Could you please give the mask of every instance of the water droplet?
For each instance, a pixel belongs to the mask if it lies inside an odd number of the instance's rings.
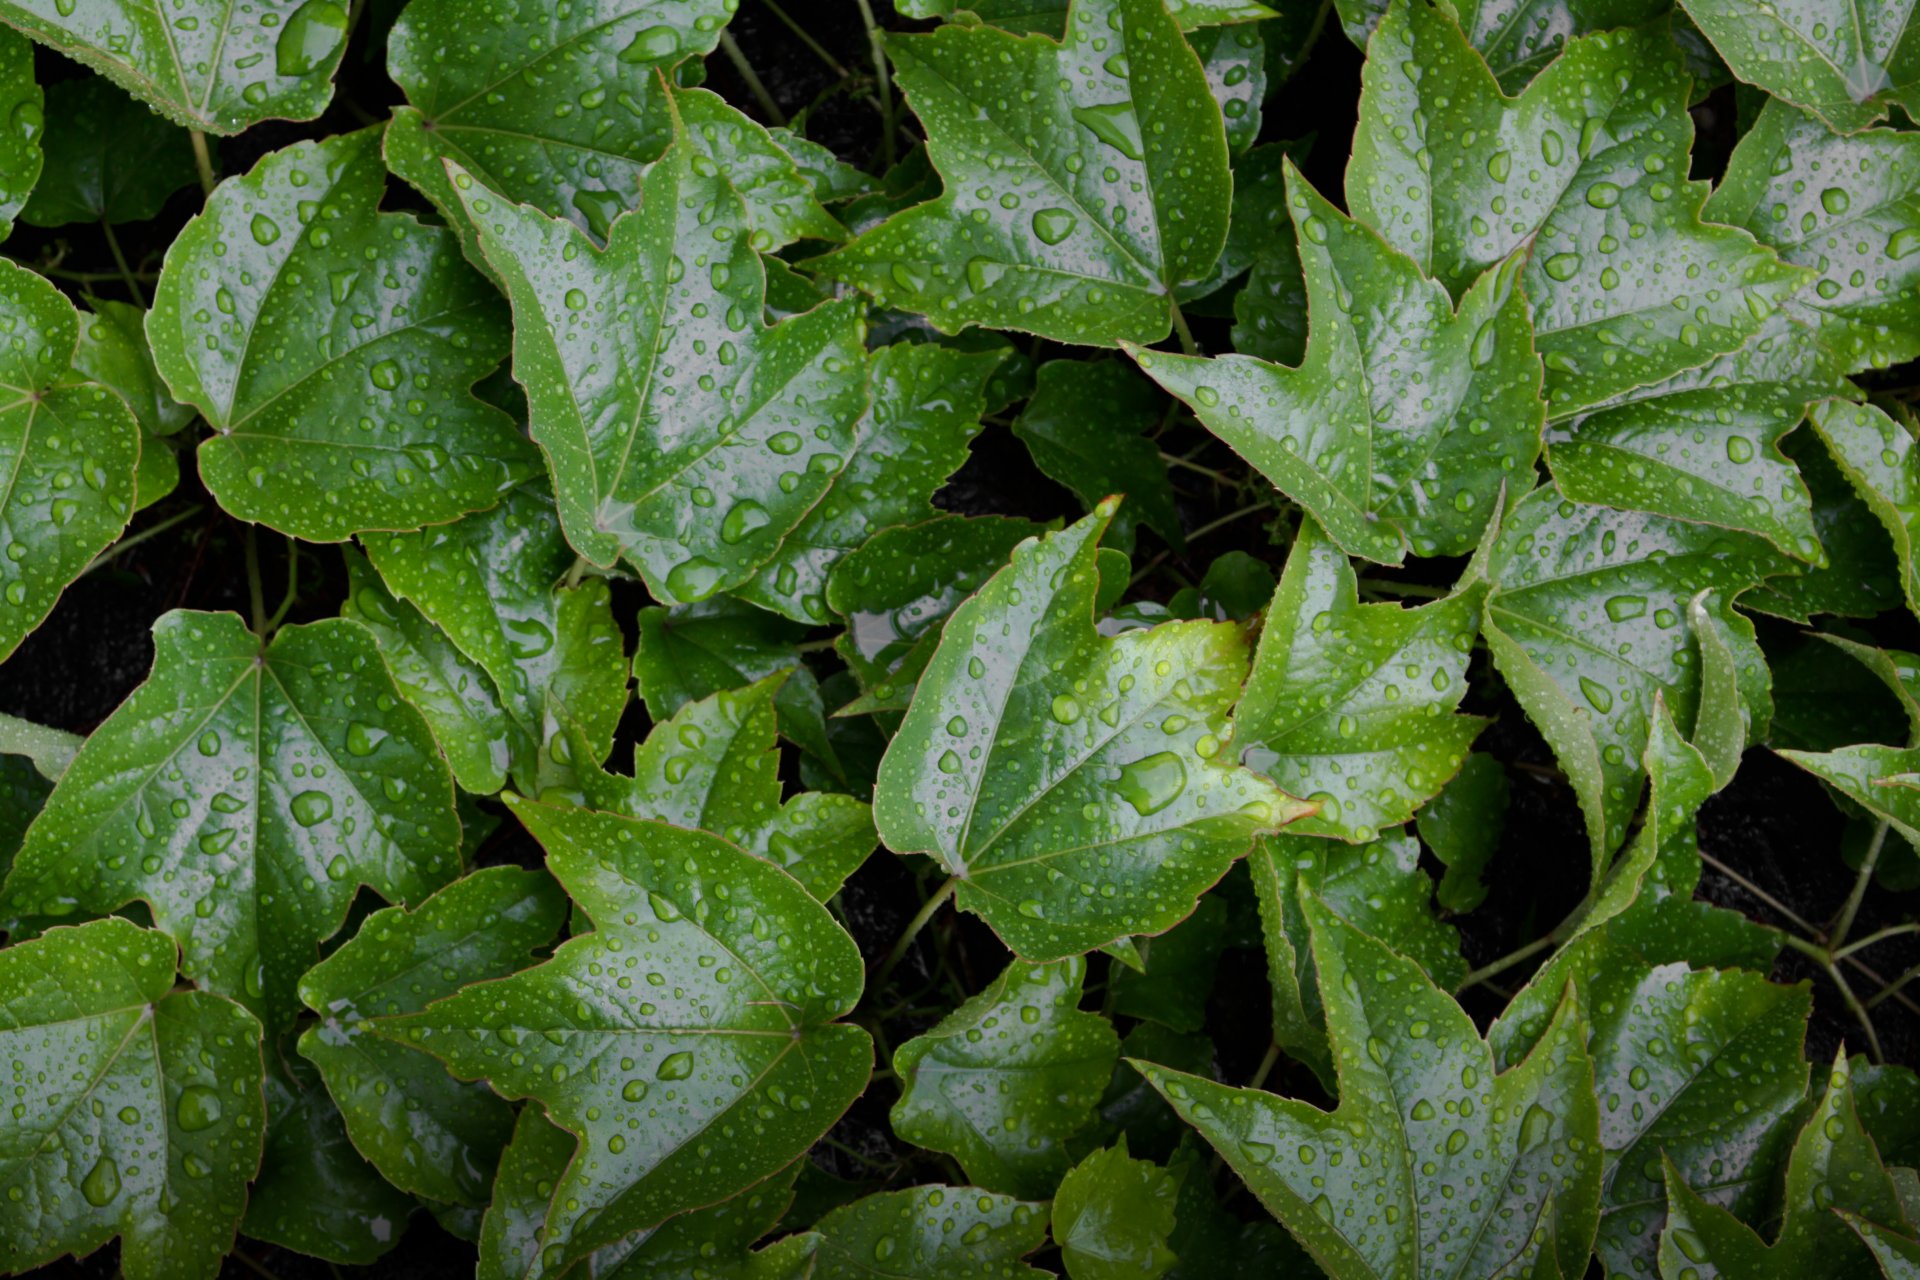
[[[324,791],[310,790],[299,793],[290,802],[291,813],[297,823],[303,827],[312,827],[332,817],[332,801]]]
[[[1606,687],[1586,676],[1580,676],[1579,683],[1582,693],[1593,709],[1603,715],[1609,713],[1613,705],[1613,696]]]
[[[281,232],[277,223],[264,214],[256,214],[251,221],[250,229],[253,239],[262,246],[272,245],[280,238]]]
[[[1057,245],[1068,237],[1077,225],[1077,217],[1067,209],[1049,208],[1038,212],[1033,216],[1032,225],[1036,236],[1046,245]]]
[[[1850,196],[1843,188],[1830,187],[1823,190],[1820,197],[1822,205],[1828,214],[1836,217],[1844,215],[1850,207]]]
[[[678,52],[680,45],[679,35],[672,27],[657,25],[639,31],[617,57],[619,61],[629,64],[663,61]]]
[[[399,366],[394,360],[381,360],[369,368],[369,378],[373,385],[381,390],[392,391],[399,387],[401,380],[401,371]]]
[[[212,1089],[202,1086],[188,1086],[182,1093],[176,1106],[176,1117],[179,1127],[184,1131],[195,1132],[207,1129],[219,1121],[222,1115],[222,1107],[218,1094]]]
[[[1577,274],[1581,265],[1581,259],[1578,254],[1564,253],[1549,257],[1544,264],[1544,271],[1552,279],[1559,282],[1567,281]]]
[[[689,603],[704,599],[712,594],[725,579],[725,570],[702,556],[693,556],[677,565],[669,573],[665,584],[668,594],[681,601]]]
[[[1617,205],[1621,195],[1621,189],[1611,182],[1599,181],[1590,185],[1586,192],[1585,199],[1591,207],[1603,209]]]
[[[1168,750],[1125,765],[1116,784],[1116,792],[1142,816],[1149,816],[1166,808],[1182,793],[1186,780],[1185,767],[1179,755]]]
[[[82,1180],[80,1189],[87,1202],[96,1207],[105,1207],[117,1197],[121,1188],[120,1172],[112,1156],[102,1155]]]
[[[1144,156],[1139,123],[1130,103],[1123,101],[1105,105],[1077,108],[1072,111],[1073,118],[1094,133],[1096,137],[1131,160],[1140,162]]]
[[[1056,722],[1065,725],[1072,725],[1082,716],[1082,709],[1078,701],[1070,694],[1060,694],[1053,698],[1051,704],[1051,715]]]
[[[356,721],[349,724],[346,736],[346,748],[354,756],[365,757],[373,754],[390,735],[385,730]]]
[[[722,540],[730,545],[738,544],[755,532],[771,523],[771,518],[763,506],[751,500],[745,500],[736,504],[723,519],[720,532]]]
[[[308,0],[285,22],[275,46],[275,66],[279,75],[290,77],[306,76],[327,63],[344,42],[348,26],[347,8],[335,0]]]
[[[657,1077],[662,1080],[682,1080],[691,1076],[693,1069],[693,1054],[687,1050],[671,1054],[662,1060],[656,1072]]]
[[[1609,598],[1604,606],[1609,618],[1616,622],[1624,622],[1645,615],[1648,600],[1642,595],[1620,595]]]

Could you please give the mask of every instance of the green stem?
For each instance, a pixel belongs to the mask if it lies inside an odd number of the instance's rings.
[[[1553,946],[1557,942],[1558,930],[1555,930],[1469,973],[1455,988],[1456,995],[1490,979],[1523,962],[1534,955]]]
[[[1846,940],[1882,853],[1890,831],[1890,820],[1882,819],[1877,826],[1861,864],[1848,898],[1829,937],[1829,946],[1838,954]]]
[[[1872,1058],[1877,1063],[1884,1061],[1884,1055],[1875,1026],[1867,1009],[1860,1001],[1836,965],[1829,963],[1826,967],[1827,974],[1838,990],[1847,1006],[1853,1013],[1865,1032]]]
[[[285,591],[281,602],[266,624],[269,636],[277,630],[297,599],[299,552],[297,541],[289,537],[287,541],[287,563]]]
[[[932,896],[927,899],[911,919],[876,973],[871,989],[878,992],[893,971],[903,959],[919,934],[957,888],[957,877],[949,877]]]
[[[757,101],[771,124],[778,126],[786,126],[787,118],[730,33],[723,31],[719,43],[726,56]]]
[[[763,5],[833,73],[844,80],[852,74],[842,65],[774,0],[762,0]]]
[[[1913,933],[1920,932],[1920,923],[1908,923],[1882,929],[1866,937],[1843,947],[1836,948],[1832,953],[1834,961],[1839,961],[1857,952],[1890,938]]]
[[[199,178],[205,195],[211,196],[216,186],[216,181],[209,148],[204,132],[191,128],[189,132]]]
[[[1277,1042],[1271,1042],[1248,1084],[1249,1089],[1257,1090],[1262,1088],[1277,1063],[1280,1053],[1280,1047]]]
[[[1237,478],[1229,476],[1219,470],[1196,463],[1180,456],[1161,451],[1160,456],[1164,464],[1180,467],[1207,477],[1217,484],[1228,486],[1237,486],[1240,482]]]
[[[1811,935],[1818,933],[1817,928],[1755,883],[1703,850],[1699,853],[1703,862],[1750,893],[1789,921],[1804,934]],[[1818,955],[1824,957],[1826,953],[1819,950]]]
[[[143,309],[147,306],[144,295],[124,254],[111,224],[103,214],[100,222],[106,242],[124,283],[129,291],[132,301]]]
[[[1268,504],[1263,502],[1244,507],[1226,516],[1221,517],[1202,526],[1187,535],[1187,540],[1190,544],[1251,514],[1270,509]]]
[[[160,534],[199,514],[203,508],[196,504],[162,522],[124,538],[95,557],[82,571],[82,576],[103,566],[135,546]],[[146,447],[166,447],[149,442]]]
[[[1868,1008],[1876,1007],[1886,1000],[1898,997],[1902,990],[1920,976],[1920,965],[1915,965],[1904,972],[1895,980],[1866,1002]]]
[[[569,569],[564,582],[565,587],[570,590],[579,585],[589,564],[588,560],[582,556],[576,556],[575,560]]]
[[[252,1258],[243,1251],[236,1249],[231,1256],[238,1260],[245,1268],[266,1280],[278,1280],[276,1274],[264,1265]]]
[[[264,645],[269,633],[257,544],[257,526],[248,523],[245,531],[244,552],[251,607],[252,630]]]
[[[882,31],[875,19],[869,0],[856,0],[867,35],[876,79],[876,88],[883,122],[884,158],[887,167],[891,168],[896,161],[895,114],[891,81]]]
[[[1184,354],[1188,356],[1198,356],[1200,352],[1183,312],[1177,303],[1170,303],[1172,323]]]

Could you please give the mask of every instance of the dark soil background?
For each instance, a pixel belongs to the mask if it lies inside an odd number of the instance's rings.
[[[193,513],[74,584],[46,622],[0,670],[0,710],[75,732],[90,732],[148,674],[151,623],[170,608],[246,610],[245,527],[219,515],[184,455],[180,490],[138,517],[132,533]],[[1700,896],[1767,922],[1784,923],[1783,908],[1819,926],[1836,912],[1854,878],[1841,853],[1847,822],[1816,781],[1766,750],[1753,750],[1732,785],[1710,801],[1700,816],[1700,844],[1708,862]],[[1542,934],[1574,907],[1584,887],[1585,837],[1575,802],[1548,749],[1479,654],[1468,709],[1496,718],[1477,746],[1507,763],[1513,798],[1484,906],[1457,920],[1469,964],[1481,965]],[[855,0],[795,0],[789,7],[846,75],[808,50],[760,0],[744,0],[730,30],[784,113],[806,112],[807,133],[853,163],[877,170],[879,115],[858,90],[872,63]],[[1331,22],[1300,73],[1268,98],[1262,142],[1317,136],[1304,170],[1320,189],[1338,201],[1359,90],[1360,55]],[[400,95],[384,74],[384,35],[399,7],[397,0],[373,0],[342,66],[336,103],[319,123],[267,124],[219,145],[222,173],[243,172],[269,150],[382,119]],[[989,426],[939,502],[953,511],[1072,518],[1080,513],[1074,497],[1039,475],[1005,426]],[[370,1269],[340,1267],[244,1239],[223,1277],[470,1277],[474,1250],[419,1213],[396,1250]],[[1258,955],[1227,956],[1208,1018],[1225,1079],[1247,1079],[1268,1045],[1268,996]],[[879,853],[848,883],[841,900],[845,920],[870,960],[883,956],[930,886],[913,862]],[[1172,554],[1143,529],[1135,567],[1164,556],[1140,591],[1158,597],[1198,581],[1215,555],[1239,548],[1276,566],[1283,556],[1259,520],[1239,520]],[[1006,953],[978,920],[946,913],[918,942],[903,971],[937,980],[936,955],[967,991],[979,990],[1005,963]],[[863,1167],[848,1151],[884,1165],[902,1160],[885,1121],[894,1086],[878,1082],[814,1154],[823,1171],[857,1179]],[[5,249],[22,262],[93,274],[114,270],[103,239],[85,226],[47,232],[21,225]],[[1775,977],[1813,980],[1817,1004],[1807,1051],[1815,1061],[1861,1047],[1859,1028],[1825,980],[1789,951]],[[290,622],[336,614],[346,586],[340,556],[329,547],[301,547],[301,594]],[[1735,140],[1735,95],[1722,88],[1697,107],[1696,178],[1716,178]],[[157,271],[159,255],[199,204],[198,189],[181,192],[155,222],[119,229],[138,271]],[[1890,1000],[1875,1012],[1888,1061],[1920,1061],[1920,1005]],[[1909,918],[1915,895],[1883,888],[1870,893],[1853,936]],[[1181,496],[1189,530],[1236,509],[1243,497],[1207,491],[1203,484]],[[708,85],[751,114],[763,115],[729,61],[717,52],[708,62]],[[482,851],[481,861],[537,861],[538,849],[508,821]],[[269,601],[279,598],[290,543],[264,530],[258,540]],[[1920,945],[1877,946],[1865,959],[1887,979],[1920,960]],[[1474,1015],[1489,1019],[1526,972],[1518,969],[1467,998]],[[82,1262],[56,1265],[37,1274],[110,1278],[118,1273],[112,1246]],[[1913,622],[1901,613],[1869,628],[1881,642],[1920,649]],[[938,1014],[905,1012],[882,1026],[892,1046],[926,1028]],[[1461,564],[1442,560],[1413,566],[1409,579],[1448,584]],[[1896,836],[1887,858],[1892,875],[1920,881],[1920,868]],[[1211,351],[1227,347],[1225,322],[1195,317],[1196,336]],[[79,68],[40,50],[42,83],[74,75]],[[422,201],[396,179],[388,205],[427,212]],[[1216,443],[1201,459],[1236,475],[1243,466]],[[646,717],[636,707],[622,733],[623,746],[645,733]],[[1164,447],[1182,453],[1209,443],[1193,430]],[[1277,1082],[1310,1095],[1313,1082],[1283,1068]],[[873,0],[885,25],[908,30],[886,0]],[[619,608],[629,623],[642,593],[624,587]],[[1763,622],[1764,638],[1791,639],[1791,628]],[[118,282],[95,282],[106,297],[125,296]],[[1102,984],[1104,959],[1095,957],[1089,988]]]

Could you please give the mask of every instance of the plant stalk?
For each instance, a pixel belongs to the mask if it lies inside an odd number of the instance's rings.
[[[872,989],[878,991],[905,956],[919,934],[957,888],[957,877],[949,877],[923,904],[911,919],[875,974]]]
[[[189,133],[199,178],[205,195],[210,197],[217,184],[207,140],[203,131],[193,128]]]
[[[730,33],[723,31],[720,37],[720,47],[768,118],[769,123],[776,126],[786,126],[787,118]]]
[[[1848,936],[1884,848],[1890,831],[1890,820],[1882,819],[1878,824],[1862,861],[1852,888],[1829,937],[1829,947],[1838,954]]]
[[[876,90],[882,117],[884,162],[889,169],[896,163],[897,151],[895,136],[896,120],[890,73],[885,52],[883,31],[875,20],[870,0],[856,0],[867,35],[876,81]]]
[[[104,237],[124,283],[134,303],[145,310],[147,303],[143,292],[108,219],[103,215],[100,222]]]

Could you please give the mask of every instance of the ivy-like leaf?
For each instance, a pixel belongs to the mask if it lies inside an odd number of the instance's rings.
[[[1788,436],[1783,452],[1800,473],[1812,500],[1812,516],[1826,560],[1825,568],[1805,567],[1797,575],[1773,577],[1742,597],[1743,607],[1805,624],[1821,612],[1853,617],[1871,617],[1902,604],[1901,573],[1892,547],[1876,519],[1837,466],[1825,442],[1816,431],[1809,429]]]
[[[1130,1158],[1124,1138],[1116,1146],[1091,1153],[1062,1178],[1052,1207],[1052,1230],[1071,1280],[1158,1280],[1176,1260],[1166,1243],[1175,1229],[1178,1183],[1166,1170],[1148,1161]]]
[[[1667,15],[1672,6],[1664,0],[1524,0],[1520,3],[1503,3],[1499,0],[1466,0],[1457,7],[1460,24],[1473,48],[1481,54],[1505,92],[1516,95],[1555,57],[1568,39],[1607,29],[1640,25]],[[1372,0],[1337,0],[1344,17],[1351,2],[1383,13],[1387,5]]]
[[[1420,812],[1416,821],[1420,838],[1447,869],[1435,892],[1438,902],[1450,912],[1462,913],[1474,910],[1484,901],[1488,890],[1481,877],[1501,842],[1509,799],[1509,785],[1504,767],[1496,757],[1480,752],[1470,753],[1457,775]]]
[[[8,909],[38,916],[112,911],[137,897],[150,904],[156,924],[182,944],[182,972],[205,988],[240,1000],[277,1031],[298,1009],[294,984],[314,962],[317,944],[338,929],[360,884],[395,902],[414,902],[459,870],[460,834],[448,772],[421,717],[400,699],[371,636],[351,621],[332,619],[280,630],[265,647],[234,615],[175,611],[155,624],[153,673],[88,739],[28,835],[5,886]]]
[[[1517,259],[1483,274],[1454,309],[1444,289],[1366,225],[1342,215],[1288,165],[1287,190],[1309,297],[1309,336],[1304,362],[1295,370],[1237,354],[1208,359],[1135,351],[1143,370],[1194,408],[1199,419],[1289,497],[1302,504],[1345,551],[1379,562],[1399,563],[1410,548],[1419,555],[1464,554],[1486,525],[1503,485],[1532,466],[1543,418],[1540,363],[1535,355]]]
[[[187,132],[133,99],[105,79],[91,76],[52,84],[47,91],[48,126],[44,140],[46,159],[38,182],[19,217],[33,226],[57,227],[73,223],[123,223],[154,218],[171,195],[196,181],[195,161]]]
[[[1068,530],[1016,547],[1011,564],[955,611],[880,767],[875,797],[875,821],[890,850],[932,854],[957,880],[957,904],[981,915],[1016,953],[1035,962],[1081,953],[1133,934],[1162,932],[1189,914],[1196,898],[1246,852],[1254,835],[1312,812],[1258,776],[1217,759],[1226,738],[1226,708],[1237,695],[1246,660],[1244,632],[1234,623],[1180,622],[1106,638],[1094,628],[1095,549],[1115,507],[1111,498]]]
[[[801,659],[794,649],[806,628],[726,596],[694,605],[640,610],[633,669],[637,690],[653,720],[667,720],[688,702],[755,682],[775,672],[795,668]]]
[[[1233,216],[1222,264],[1237,269],[1244,260],[1247,278],[1234,299],[1232,342],[1235,352],[1290,367],[1300,365],[1307,347],[1309,304],[1295,229],[1286,200],[1288,160],[1301,158],[1304,146],[1282,143],[1255,147],[1235,167]]]
[[[1169,333],[1176,287],[1209,275],[1227,235],[1232,189],[1225,129],[1202,65],[1160,0],[1077,0],[1067,17],[1064,42],[1042,35],[1016,36],[992,27],[944,26],[930,34],[893,36],[886,42],[899,86],[927,130],[929,154],[945,183],[944,195],[897,215],[811,266],[872,293],[885,305],[920,313],[946,333],[977,324],[1092,345],[1159,341]]]
[[[239,1005],[205,992],[173,991],[176,948],[165,936],[116,918],[60,929],[0,951],[0,1051],[11,1063],[16,1092],[0,1129],[0,1267],[15,1274],[121,1237],[120,1267],[128,1280],[213,1280],[232,1242],[260,1156],[265,1119],[260,1024]]]
[[[690,1209],[714,1203],[792,1163],[827,1129],[867,1084],[872,1052],[866,1032],[834,1020],[856,1003],[864,977],[855,944],[788,874],[714,836],[655,823],[508,798],[514,812],[548,851],[548,866],[595,927],[562,945],[549,962],[511,977],[469,987],[414,1014],[379,1021],[379,1031],[442,1058],[459,1078],[484,1078],[505,1097],[536,1097],[581,1146],[551,1195],[531,1276],[556,1275],[589,1251]]]
[[[1041,472],[1076,493],[1089,510],[1109,494],[1126,496],[1105,543],[1130,552],[1136,523],[1144,523],[1175,549],[1185,548],[1184,536],[1172,489],[1158,446],[1144,434],[1161,421],[1165,402],[1147,382],[1121,363],[1056,360],[1038,367],[1034,393],[1013,424],[1013,432],[1023,440]]]
[[[776,697],[789,677],[782,671],[741,689],[723,691],[684,705],[668,720],[657,725],[637,749],[630,778],[589,767],[579,768],[579,783],[588,805],[594,809],[711,831],[789,872],[820,902],[829,899],[873,850],[876,840],[869,806],[849,795],[808,791],[782,802],[776,735]]]
[[[386,183],[376,128],[271,152],[247,176],[224,183],[170,247],[146,326],[156,363],[175,397],[198,408],[217,433],[200,448],[201,477],[228,513],[310,541],[338,541],[358,531],[418,528],[491,506],[505,488],[537,466],[510,418],[472,396],[470,386],[498,363],[507,343],[506,317],[488,284],[463,261],[451,233],[377,208]]]
[[[1818,115],[1840,133],[1854,133],[1885,117],[1891,103],[1915,109],[1914,89],[1920,85],[1920,49],[1911,30],[1911,10],[1879,0],[1822,0],[1784,10],[1751,0],[1679,0],[1738,79]]]
[[[782,541],[774,556],[737,595],[796,621],[817,624],[831,621],[825,593],[834,565],[878,531],[935,518],[932,495],[966,459],[968,443],[980,428],[986,380],[1001,363],[999,354],[963,352],[933,344],[898,343],[874,353],[869,367],[869,406],[856,425],[851,454],[820,501]]]
[[[1468,975],[1455,928],[1437,919],[1432,910],[1433,884],[1419,867],[1420,845],[1406,833],[1393,833],[1354,849],[1330,841],[1283,835],[1259,839],[1247,863],[1256,894],[1273,1004],[1274,1040],[1291,1057],[1309,1067],[1330,1090],[1335,1083],[1335,1061],[1328,1037],[1326,1003],[1309,938],[1309,921],[1301,905],[1303,891],[1312,895],[1350,924],[1418,964],[1433,982],[1450,990]]]
[[[1267,612],[1250,677],[1234,715],[1234,743],[1246,765],[1270,777],[1284,789],[1319,804],[1319,811],[1298,821],[1292,832],[1363,842],[1408,819],[1458,771],[1486,720],[1457,713],[1477,622],[1474,596],[1457,594],[1412,610],[1391,602],[1359,604],[1353,565],[1310,519],[1303,522]]]
[[[97,383],[116,393],[131,409],[141,428],[142,439],[136,475],[135,510],[143,509],[174,490],[179,480],[179,464],[174,445],[164,438],[176,434],[196,417],[194,411],[172,399],[154,364],[144,329],[145,311],[128,303],[96,299],[90,301],[93,315],[82,313],[79,340],[73,359],[72,377]]]
[[[1886,1280],[1920,1280],[1920,1244],[1893,1230],[1880,1226],[1842,1210],[1841,1216],[1869,1248]]]
[[[1815,1275],[1834,1280],[1870,1280],[1879,1272],[1870,1252],[1834,1209],[1844,1209],[1870,1222],[1899,1230],[1906,1226],[1893,1182],[1856,1113],[1848,1061],[1843,1053],[1836,1057],[1822,1098],[1809,1116],[1789,1159],[1778,1234],[1771,1245],[1733,1215],[1695,1192],[1669,1159],[1664,1172],[1669,1218],[1660,1235],[1658,1254],[1662,1276],[1677,1278],[1689,1269],[1701,1280],[1780,1280]]]
[[[433,895],[412,912],[392,907],[370,915],[354,936],[300,979],[301,1000],[322,1019],[299,1037],[299,1052],[318,1068],[356,1146],[397,1187],[434,1201],[484,1206],[498,1155],[513,1127],[512,1111],[485,1087],[452,1080],[435,1060],[372,1033],[375,1019],[414,1012],[470,983],[505,976],[526,965],[531,951],[552,939],[564,918],[564,900],[549,876],[512,867],[495,867],[475,872]]]
[[[9,552],[0,561],[0,659],[4,659],[48,615],[65,589],[123,529],[134,509],[140,441],[138,425],[124,403],[109,389],[70,376],[79,338],[79,316],[70,302],[42,277],[11,263],[0,264],[0,324],[10,336],[0,351],[0,537]]]
[[[1920,565],[1916,565],[1914,542],[1920,527],[1920,447],[1911,424],[1895,420],[1875,405],[1830,399],[1814,407],[1810,421],[1853,488],[1888,533],[1899,565],[1901,586],[1910,610],[1920,616]]]
[[[1689,601],[1703,589],[1715,592],[1711,608],[1743,647],[1743,661],[1761,663],[1749,622],[1733,613],[1728,599],[1787,564],[1758,538],[1701,525],[1569,502],[1548,486],[1520,502],[1492,547],[1482,631],[1498,670],[1553,749],[1574,788],[1585,818],[1595,867],[1622,842],[1641,789],[1640,757],[1646,746],[1656,696],[1663,697],[1680,724],[1691,725],[1699,702],[1699,675],[1687,613]]]
[[[1885,821],[1920,851],[1920,748],[1860,744],[1825,753],[1785,750],[1778,752],[1866,808],[1875,818]]]
[[[1671,376],[1740,346],[1812,273],[1780,262],[1744,232],[1700,221],[1707,186],[1687,180],[1692,131],[1686,68],[1664,24],[1573,39],[1517,98],[1506,98],[1449,13],[1425,0],[1394,0],[1370,45],[1347,191],[1350,210],[1459,295],[1488,268],[1527,246],[1522,274],[1545,374],[1550,416],[1557,418]]]
[[[344,52],[349,24],[348,6],[339,0],[259,0],[243,9],[227,0],[179,0],[163,12],[145,0],[0,0],[0,20],[95,70],[183,127],[228,136],[266,119],[314,120],[332,99],[332,76]]]
[[[1062,31],[1071,0],[895,0],[895,8],[904,16],[914,18],[951,18],[957,14],[967,14],[1015,32],[1043,31],[1056,36]],[[1164,0],[1166,9],[1186,31],[1221,24],[1233,24],[1275,17],[1274,10],[1253,0]]]
[[[1339,1106],[1332,1114],[1297,1101],[1140,1064],[1148,1078],[1335,1279],[1384,1276],[1583,1274],[1596,1226],[1602,1172],[1591,1060],[1585,1047],[1585,1016],[1570,1000],[1524,1063],[1496,1076],[1493,1054],[1465,1013],[1415,965],[1342,920],[1309,893],[1301,901],[1309,926],[1339,1079]],[[1400,1206],[1396,1217],[1378,1213],[1381,1203]]]
[[[1047,1228],[1047,1207],[968,1187],[922,1186],[865,1198],[829,1212],[814,1228],[822,1237],[815,1280],[1029,1280],[1048,1274],[1019,1261],[1045,1243]]]
[[[31,43],[12,29],[0,28],[0,117],[8,121],[8,127],[0,132],[0,240],[11,234],[15,217],[23,214],[42,175],[45,159],[43,148],[46,117],[45,97],[34,76],[34,58]]]
[[[771,1178],[717,1205],[678,1215],[650,1232],[641,1233],[595,1254],[589,1267],[592,1275],[610,1280],[648,1280],[663,1276],[685,1276],[701,1280],[818,1280],[816,1253],[822,1241],[813,1232],[788,1235],[755,1252],[752,1245],[775,1228],[794,1200],[793,1182],[807,1162],[803,1159]]]
[[[604,251],[574,224],[498,197],[455,166],[452,180],[514,307],[514,376],[527,389],[533,437],[547,454],[562,524],[574,549],[604,568],[624,558],[642,573],[653,596],[665,604],[696,602],[749,580],[828,491],[851,450],[866,396],[862,322],[853,302],[833,302],[770,327],[763,322],[764,271],[749,238],[745,206],[717,165],[699,154],[680,128],[675,143],[645,177],[641,209],[613,221]]]
[[[1072,1163],[1067,1141],[1089,1126],[1113,1072],[1121,1042],[1103,1016],[1079,1010],[1087,962],[1075,958],[1037,967],[1017,960],[981,993],[967,1000],[928,1032],[901,1045],[893,1058],[902,1093],[891,1114],[894,1131],[906,1142],[955,1155],[970,1179],[989,1190],[1029,1199],[1046,1199]]]

